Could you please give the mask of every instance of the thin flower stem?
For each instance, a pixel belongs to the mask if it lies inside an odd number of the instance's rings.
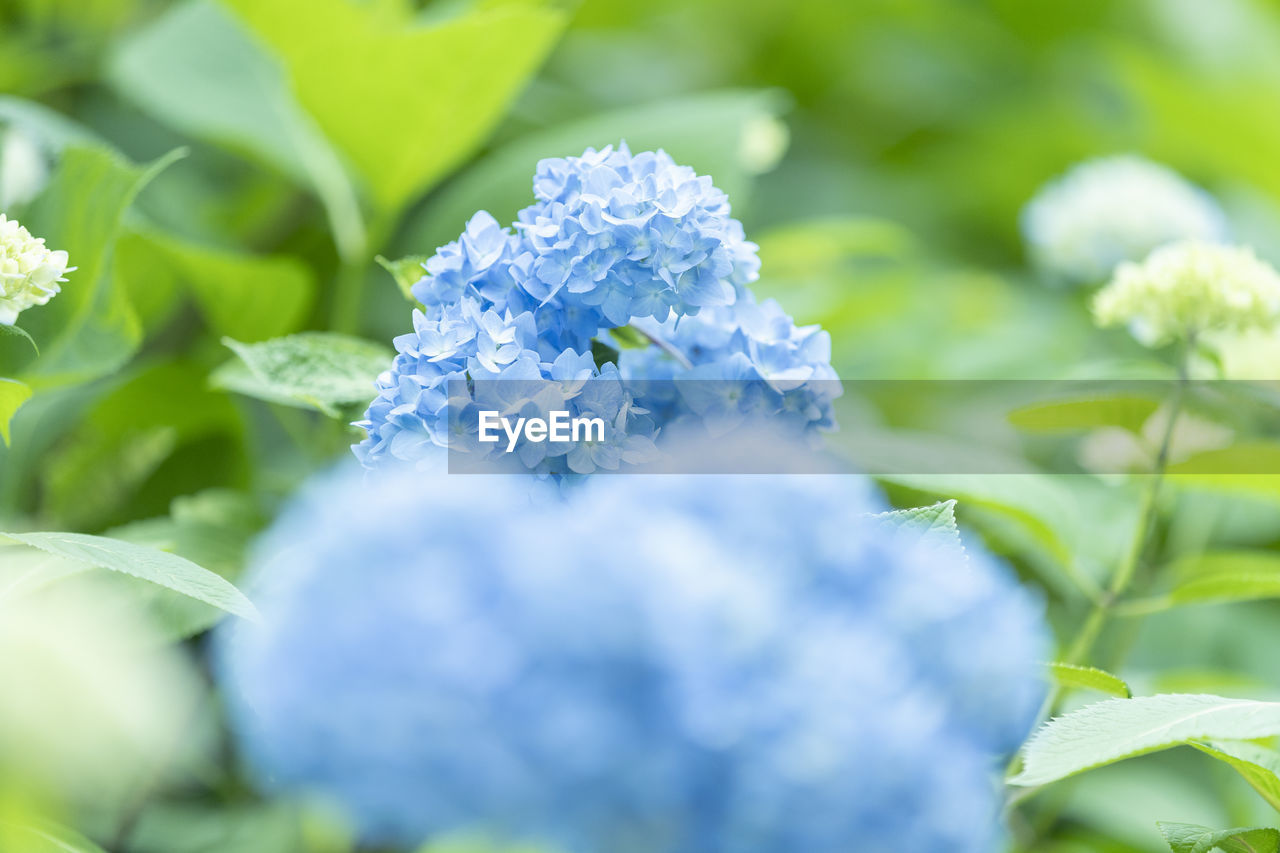
[[[1081,666],[1086,665],[1108,621],[1117,615],[1117,605],[1134,580],[1143,557],[1150,545],[1157,524],[1159,498],[1167,467],[1175,426],[1182,409],[1187,388],[1189,355],[1194,345],[1194,337],[1189,337],[1179,359],[1177,384],[1152,470],[1142,496],[1133,537],[1104,594],[1095,602],[1064,657],[1065,663]],[[1055,683],[1050,689],[1037,715],[1037,726],[1053,715],[1064,692],[1062,686]],[[1016,756],[1010,767],[1010,773],[1015,772],[1020,762]],[[1010,799],[1010,806],[1024,798],[1025,794]],[[1126,617],[1139,614],[1127,611]]]

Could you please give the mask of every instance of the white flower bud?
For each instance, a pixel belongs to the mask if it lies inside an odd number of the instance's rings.
[[[0,212],[0,325],[14,325],[20,312],[31,307],[45,304],[60,291],[59,283],[65,281],[64,274],[69,271],[67,253],[63,251],[52,251],[46,248],[43,239],[35,238],[15,220],[10,220]]]

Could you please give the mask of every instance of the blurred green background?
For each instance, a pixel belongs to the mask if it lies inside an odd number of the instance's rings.
[[[846,378],[999,378],[1097,375],[1150,358],[1122,333],[1094,330],[1081,292],[1049,289],[1026,267],[1017,213],[1043,183],[1085,157],[1134,151],[1171,166],[1221,199],[1237,234],[1274,262],[1280,254],[1280,4],[1258,0],[969,0],[542,2],[538,0],[183,0],[0,0],[0,207],[78,265],[59,298],[21,318],[42,352],[16,337],[0,337],[0,373],[32,388],[0,456],[0,519],[6,528],[96,531],[178,552],[234,579],[245,544],[301,479],[349,451],[360,393],[327,401],[335,419],[288,400],[270,404],[235,394],[224,337],[248,343],[310,329],[363,337],[375,363],[411,321],[404,297],[375,259],[430,254],[482,207],[506,222],[528,201],[535,160],[626,140],[634,150],[662,147],[724,188],[764,260],[759,293],[776,296],[799,322],[821,322],[833,333],[835,367]],[[156,721],[157,731],[194,724],[195,756],[177,762],[161,747],[134,760],[169,768],[113,799],[66,807],[93,838],[138,852],[344,850],[340,832],[249,794],[222,750],[211,712]],[[1273,821],[1229,771],[1177,754],[1117,767],[1055,791],[1013,816],[1026,851],[1161,850],[1155,818],[1225,825]],[[958,496],[962,515],[1049,594],[1055,623],[1070,626],[1082,611],[1067,574],[1097,574],[1124,538],[1130,494],[1097,483],[1045,477],[954,484],[891,483],[899,503]],[[1135,683],[1273,695],[1280,672],[1276,610],[1263,604],[1163,615],[1121,635]],[[1279,487],[1258,481],[1187,487],[1171,506],[1165,549],[1229,545],[1272,546],[1280,536]],[[58,574],[57,561],[1,550],[0,603],[26,582]],[[181,690],[146,676],[137,688],[167,707],[172,689],[189,699],[203,690],[189,644],[163,665],[183,667]],[[157,593],[147,605],[175,637],[195,635],[212,620]],[[17,785],[5,808],[20,811],[46,795]]]

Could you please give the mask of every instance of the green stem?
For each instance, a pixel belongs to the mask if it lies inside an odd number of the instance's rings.
[[[354,334],[360,329],[362,318],[363,289],[367,266],[361,261],[343,261],[336,278],[334,294],[330,310],[329,326],[330,330],[347,334]]]
[[[394,217],[381,217],[369,223],[364,242],[358,246],[348,248],[341,256],[341,264],[336,278],[328,325],[330,330],[348,334],[356,334],[360,332],[363,316],[365,283],[375,255],[384,248],[384,244],[390,240],[395,222]]]
[[[1188,382],[1188,358],[1195,341],[1191,338],[1179,358],[1178,381],[1152,470],[1142,496],[1133,538],[1102,596],[1095,601],[1064,657],[1064,662],[1075,665],[1086,665],[1103,631],[1112,617],[1117,615],[1117,604],[1132,583],[1153,537],[1158,517],[1159,496],[1165,475],[1175,426],[1182,408]],[[1064,691],[1061,685],[1054,684],[1037,714],[1037,725],[1050,717],[1056,709]],[[1011,772],[1015,772],[1019,762],[1016,756],[1010,767]]]

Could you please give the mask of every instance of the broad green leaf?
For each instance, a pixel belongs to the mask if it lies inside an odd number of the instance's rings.
[[[463,161],[483,141],[527,79],[551,49],[567,19],[565,11],[541,0],[511,0],[483,4],[433,24],[415,21],[407,5],[361,5],[342,0],[229,0],[228,4],[282,58],[298,100],[355,167],[380,209],[394,212]]]
[[[1235,493],[1270,501],[1280,501],[1280,442],[1243,442],[1226,448],[1201,452],[1169,466],[1166,481],[1184,488],[1215,492]]]
[[[273,402],[302,407],[311,407],[336,418],[340,406],[366,403],[376,395],[374,380],[391,363],[392,353],[381,345],[353,337],[327,332],[306,332],[254,344],[248,344],[226,338],[223,342],[238,355],[240,367],[223,366],[210,377],[214,386]]]
[[[1139,434],[1143,426],[1161,405],[1157,400],[1130,395],[1117,394],[1078,399],[1044,402],[1021,407],[1009,413],[1008,421],[1018,428],[1029,431],[1061,431],[1086,430],[1104,427],[1117,427]]]
[[[1261,551],[1226,551],[1207,553],[1179,560],[1170,572],[1179,579],[1169,594],[1169,602],[1174,605],[1198,603],[1239,601],[1280,597],[1280,554]]]
[[[963,545],[955,518],[955,500],[949,500],[927,506],[896,510],[871,516],[878,520],[884,528],[917,537],[924,545],[958,549],[963,552]]]
[[[1273,828],[1240,828],[1217,831],[1201,826],[1191,824],[1160,822],[1158,827],[1173,853],[1210,853],[1216,849],[1227,853],[1278,853],[1280,849],[1280,831]]]
[[[985,509],[1014,523],[1081,589],[1092,589],[1090,579],[1079,567],[1079,553],[1072,543],[1078,542],[1080,521],[1074,496],[1051,478],[1035,474],[989,476],[962,474],[897,474],[878,476],[878,480],[919,492],[957,499],[965,506]]]
[[[1128,684],[1117,676],[1100,669],[1059,662],[1049,663],[1050,673],[1054,681],[1062,687],[1091,689],[1123,698],[1131,698],[1132,694]]]
[[[58,556],[140,578],[244,618],[257,620],[258,614],[252,603],[234,586],[220,576],[181,557],[150,548],[105,537],[63,532],[37,532],[33,533],[0,533],[4,537]]]
[[[1192,743],[1193,747],[1229,765],[1240,774],[1269,805],[1280,811],[1280,754],[1276,750],[1243,741],[1215,741],[1208,743]]]
[[[0,123],[14,125],[21,128],[23,132],[39,141],[43,146],[52,150],[60,150],[69,146],[81,146],[92,147],[104,144],[100,137],[64,115],[37,102],[0,94]]]
[[[501,222],[512,222],[518,210],[534,203],[529,176],[539,159],[581,154],[586,147],[599,148],[625,140],[634,151],[664,148],[675,160],[711,177],[740,209],[756,174],[773,166],[745,157],[746,141],[762,126],[775,124],[783,103],[774,91],[722,91],[670,99],[654,104],[622,109],[556,125],[523,136],[483,157],[447,185],[405,226],[399,245],[406,252],[426,252],[454,239],[477,208],[487,210]]]
[[[813,219],[770,229],[760,240],[762,262],[771,278],[787,279],[826,273],[834,269],[847,268],[856,260],[904,259],[917,248],[917,243],[906,229],[895,223],[879,219],[840,217]]]
[[[304,318],[314,297],[315,285],[311,271],[297,259],[289,256],[258,256],[201,246],[152,232],[142,236],[159,256],[173,267],[179,281],[189,288],[215,333],[251,342],[277,337],[295,330]]]
[[[0,378],[0,436],[7,446],[10,439],[10,422],[23,403],[31,397],[32,391],[28,386],[15,380]]]
[[[1044,725],[1023,748],[1023,771],[1009,782],[1025,787],[1043,785],[1121,760],[1203,740],[1246,740],[1280,735],[1280,703],[1229,699],[1210,695],[1166,694],[1154,696],[1104,701],[1067,714]]]
[[[40,820],[17,823],[7,823],[0,826],[0,840],[5,840],[9,844],[22,846],[13,848],[24,853],[105,853],[102,848],[73,830],[50,821]]]
[[[417,300],[412,293],[412,287],[426,275],[424,265],[429,256],[414,254],[392,261],[380,255],[376,256],[375,261],[391,275],[402,295],[412,303],[417,304]]]
[[[97,530],[145,515],[166,512],[170,496],[216,485],[235,486],[247,481],[250,466],[237,446],[245,432],[244,414],[228,396],[208,391],[205,365],[174,359],[132,373],[76,418],[75,427],[56,447],[44,453],[40,468],[40,508],[44,516],[57,519],[62,527]],[[191,464],[194,447],[218,466],[212,469]]]
[[[121,43],[108,65],[108,78],[116,90],[158,119],[186,133],[240,150],[312,187],[323,204],[340,251],[345,257],[362,252],[365,244],[364,226],[353,187],[338,157],[290,93],[283,71],[235,17],[210,0],[181,3]],[[311,12],[300,13],[311,21]]]
[[[45,344],[43,354],[22,377],[35,387],[82,381],[111,372],[130,356],[140,340],[140,327],[124,292],[112,275],[111,253],[123,213],[152,176],[172,162],[173,155],[146,167],[133,166],[104,148],[67,148],[51,181],[32,203],[24,224],[51,247],[67,251],[75,271],[70,273],[61,293],[46,306],[24,312],[23,321],[28,331]]]

